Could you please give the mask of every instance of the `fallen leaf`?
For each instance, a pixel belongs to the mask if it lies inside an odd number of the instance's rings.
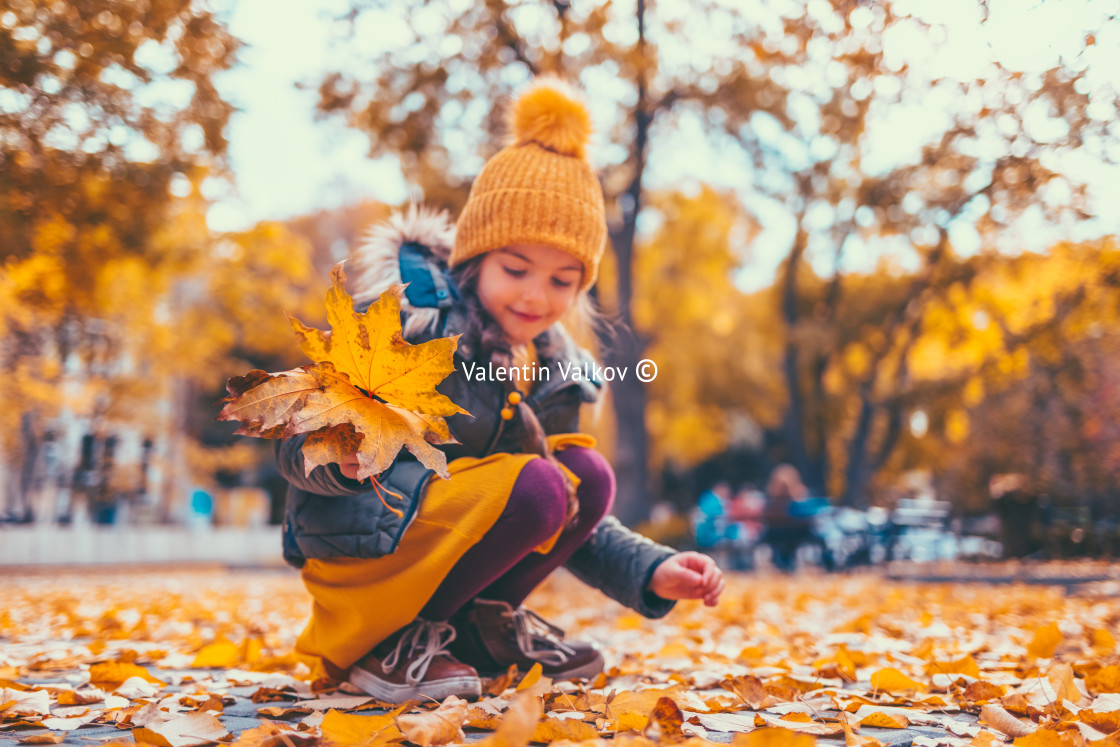
[[[1085,683],[1090,693],[1095,695],[1105,693],[1120,693],[1120,665],[1110,665],[1103,668],[1086,679]]]
[[[1115,653],[1116,647],[1116,642],[1115,638],[1111,632],[1102,628],[1095,628],[1091,634],[1091,644],[1095,652],[1101,655],[1107,655]]]
[[[1060,663],[1052,666],[1047,674],[1047,679],[1053,688],[1057,698],[1075,703],[1081,699],[1082,695],[1076,686],[1073,668],[1069,664]]]
[[[282,707],[274,707],[258,708],[257,715],[272,719],[285,720],[300,719],[314,712],[311,708]]]
[[[1078,717],[1081,721],[1106,734],[1110,734],[1120,730],[1120,711],[1100,712],[1085,709],[1079,712]]]
[[[539,697],[530,695],[520,694],[513,702],[495,732],[477,744],[481,747],[527,747],[535,732],[537,725],[543,714],[543,706]]]
[[[1062,732],[1046,729],[1039,729],[1030,734],[1015,739],[1013,743],[1014,747],[1085,747],[1085,740],[1078,732]]]
[[[1037,629],[1027,649],[1028,656],[1035,658],[1048,659],[1052,658],[1057,648],[1063,642],[1064,637],[1056,623],[1051,623]]]
[[[996,744],[1002,744],[1002,741],[991,732],[986,731],[982,731],[974,737],[970,743],[971,747],[992,747]]]
[[[975,659],[970,655],[955,660],[939,662],[934,661],[929,664],[926,669],[927,674],[931,675],[936,673],[949,674],[961,674],[976,678],[981,676],[979,666]]]
[[[64,741],[68,735],[64,732],[56,733],[32,735],[19,741],[20,744],[58,744]]]
[[[695,717],[703,727],[711,731],[745,733],[757,730],[754,714],[744,714],[728,713],[726,714],[700,714]]]
[[[237,667],[240,661],[240,648],[228,640],[222,640],[205,646],[200,650],[191,664],[191,668],[217,668],[228,669]]]
[[[303,745],[310,745],[320,741],[318,737],[312,734],[297,731],[289,725],[283,724],[263,724],[257,727],[241,732],[236,741],[229,744],[239,747],[299,747]]]
[[[845,736],[845,743],[846,747],[883,747],[882,742],[873,737],[857,735],[854,730],[847,715],[842,713],[840,718],[840,722]]]
[[[988,704],[981,707],[980,722],[1011,737],[1024,737],[1034,732],[1038,727],[1033,723],[1022,721],[998,705]]]
[[[542,665],[538,662],[533,665],[526,674],[516,686],[516,691],[520,692],[531,687],[539,682],[542,677],[543,671]]]
[[[198,712],[163,722],[133,729],[132,733],[136,742],[146,742],[163,747],[190,747],[220,740],[228,734],[226,727],[212,714]]]
[[[50,714],[50,699],[49,694],[46,690],[30,691],[24,691],[5,688],[0,691],[0,715],[9,716],[32,716]]]
[[[395,719],[403,710],[405,705],[389,713],[370,715],[347,714],[334,710],[326,711],[321,726],[321,731],[324,742],[331,745],[364,745],[381,744],[402,738],[402,734],[395,723]]]
[[[982,680],[978,680],[966,686],[962,694],[963,700],[969,704],[973,704],[984,701],[997,700],[1004,696],[1004,688]]]
[[[422,747],[431,747],[466,740],[462,728],[466,718],[468,707],[468,702],[455,696],[448,696],[436,710],[397,716],[396,721],[397,727],[408,740]]]
[[[732,747],[815,747],[816,741],[811,735],[780,728],[760,728],[745,734],[736,734],[731,743]]]
[[[544,718],[539,721],[534,729],[530,741],[535,742],[549,743],[560,740],[579,742],[596,739],[599,735],[596,729],[590,724],[582,720],[566,718]]]
[[[808,722],[802,723],[781,720],[759,712],[756,716],[756,722],[761,726],[768,726],[788,729],[816,736],[830,736],[839,734],[843,732],[843,725],[839,723]]]
[[[91,684],[107,692],[115,691],[131,678],[137,677],[145,681],[162,687],[165,683],[152,675],[143,667],[130,662],[118,661],[94,663],[89,670]]]
[[[871,675],[870,682],[873,689],[877,691],[896,692],[910,692],[923,691],[925,686],[907,676],[898,669],[887,667],[879,670]]]
[[[98,688],[91,688],[84,690],[66,690],[58,694],[57,701],[59,705],[85,705],[104,701],[106,693]]]
[[[664,697],[659,698],[648,717],[649,724],[644,735],[657,742],[677,742],[682,741],[686,738],[682,731],[682,726],[684,721],[683,714],[672,698]]]
[[[761,680],[753,675],[743,675],[737,677],[725,679],[719,683],[720,687],[738,696],[748,708],[755,710],[765,707],[769,696]]]
[[[483,679],[482,686],[482,691],[484,695],[499,696],[508,688],[513,684],[517,677],[518,669],[516,664],[511,664],[506,672],[496,677]]]
[[[910,724],[909,719],[900,714],[890,714],[881,712],[877,712],[864,717],[858,723],[862,726],[885,728],[894,728],[898,729],[905,728]]]

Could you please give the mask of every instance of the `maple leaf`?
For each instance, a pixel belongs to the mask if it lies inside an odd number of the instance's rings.
[[[330,332],[309,327],[290,315],[290,323],[312,364],[273,375],[257,369],[229,380],[219,419],[241,421],[236,434],[267,438],[287,438],[307,433],[302,450],[308,475],[317,466],[341,462],[351,454],[357,453],[359,480],[376,477],[391,465],[402,448],[407,448],[423,464],[445,478],[449,477],[445,454],[435,446],[454,442],[444,417],[468,413],[435,388],[453,369],[458,337],[440,338],[412,346],[403,339],[400,320],[403,285],[392,286],[364,312],[356,312],[345,289],[346,275],[340,263],[331,270],[332,286],[325,299]]]

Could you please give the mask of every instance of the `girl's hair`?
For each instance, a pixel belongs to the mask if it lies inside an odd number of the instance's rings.
[[[513,364],[513,350],[504,337],[501,327],[482,306],[477,293],[482,261],[485,255],[479,255],[457,265],[449,271],[460,292],[465,311],[466,321],[465,336],[479,341],[480,355],[491,360],[496,365],[507,368]],[[546,434],[535,414],[523,398],[516,407],[523,426],[521,447],[524,452],[537,454],[550,461],[555,462],[555,458],[548,448]],[[603,321],[587,291],[581,290],[565,316],[565,321],[594,333],[604,325]],[[562,469],[569,494],[569,519],[574,520],[575,489]],[[517,389],[512,382],[505,382],[507,395]]]
[[[480,255],[457,265],[449,272],[460,290],[467,310],[467,336],[480,340],[483,354],[492,355],[504,345],[508,349],[502,338],[502,330],[483,308],[478,300],[477,287],[484,255]],[[562,320],[568,328],[594,336],[615,334],[615,325],[598,309],[588,290],[581,290]]]

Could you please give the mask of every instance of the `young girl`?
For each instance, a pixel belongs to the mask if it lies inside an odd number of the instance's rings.
[[[402,305],[403,334],[410,343],[460,334],[453,373],[437,388],[470,413],[447,419],[457,443],[445,446],[451,480],[440,480],[404,451],[378,481],[404,497],[403,518],[385,509],[371,485],[357,481],[357,458],[304,473],[301,436],[279,444],[279,467],[290,484],[284,528],[285,558],[299,568],[314,602],[310,621],[296,645],[317,674],[343,679],[384,702],[480,695],[480,675],[495,675],[515,664],[523,671],[539,662],[550,678],[593,677],[603,670],[603,656],[592,644],[564,639],[564,633],[520,604],[555,569],[565,564],[577,577],[647,617],[663,617],[679,599],[696,598],[714,606],[723,587],[722,574],[707,555],[674,552],[626,529],[608,514],[615,493],[614,473],[589,436],[577,433],[580,404],[596,400],[601,384],[569,375],[594,360],[573,342],[559,321],[567,313],[590,309],[586,293],[595,281],[607,234],[602,190],[584,154],[591,127],[588,112],[558,80],[542,80],[530,88],[512,107],[515,142],[492,157],[475,181],[455,232],[438,216],[415,208],[378,229],[350,261],[356,309],[363,310],[393,283],[408,282]]]

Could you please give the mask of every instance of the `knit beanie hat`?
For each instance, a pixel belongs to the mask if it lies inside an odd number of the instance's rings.
[[[488,161],[473,184],[457,224],[454,244],[449,259],[450,267],[493,250],[520,243],[538,243],[561,249],[582,261],[585,269],[582,291],[595,283],[607,233],[603,192],[585,153],[591,131],[590,114],[566,84],[555,78],[540,78],[517,99],[510,113],[510,125],[515,141]]]

